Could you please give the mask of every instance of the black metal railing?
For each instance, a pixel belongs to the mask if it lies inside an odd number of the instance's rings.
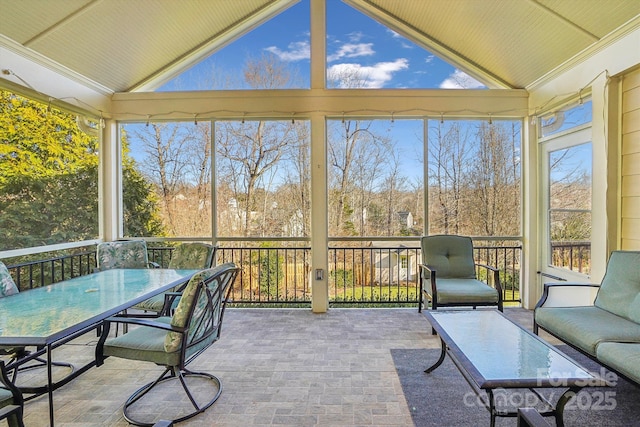
[[[70,254],[53,256],[49,258],[23,262],[7,266],[12,275],[19,289],[22,291],[55,283],[71,278],[92,273],[96,265],[95,250],[84,250],[86,251],[76,252]]]
[[[553,241],[551,244],[551,265],[585,274],[589,274],[591,265],[591,242],[587,241],[571,241],[565,242]]]
[[[333,247],[329,248],[329,296],[330,304],[344,306],[414,306],[418,303],[419,293],[419,273],[418,266],[422,261],[419,243],[408,241],[403,243],[387,244],[381,242],[373,243],[369,246],[347,246]],[[520,303],[520,270],[522,254],[522,247],[519,240],[493,241],[474,240],[474,257],[476,263],[491,265],[499,269],[505,303]],[[487,270],[478,269],[479,279],[489,279],[482,276]]]
[[[398,242],[354,241],[335,244],[328,248],[329,266],[328,272],[329,302],[331,306],[417,306],[419,294],[418,265],[421,261],[421,253],[418,240]],[[309,307],[311,302],[311,269],[310,246],[300,246],[299,241],[289,246],[286,241],[272,242],[227,242],[216,250],[217,263],[232,261],[242,267],[231,297],[235,306],[294,306]],[[59,281],[93,272],[96,264],[95,248],[80,252],[9,265],[9,269],[21,290],[48,285]],[[519,240],[505,241],[484,241],[479,239],[474,241],[474,251],[476,262],[494,266],[499,269],[505,302],[520,302],[520,268],[522,249]],[[149,245],[149,258],[164,268],[168,265],[174,247]]]

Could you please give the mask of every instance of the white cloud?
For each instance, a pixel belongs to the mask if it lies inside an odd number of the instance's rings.
[[[398,33],[388,28],[385,28],[385,31],[389,34],[394,38],[405,38],[402,36]]]
[[[335,80],[339,80],[340,87],[344,88],[348,87],[353,88],[381,88],[392,79],[394,73],[409,68],[409,61],[403,57],[392,62],[381,62],[371,66],[362,66],[361,64],[349,63],[337,64],[330,67],[327,71],[329,78]]]
[[[442,89],[466,89],[483,88],[486,86],[484,84],[478,81],[464,72],[460,70],[456,69],[449,77],[442,82],[439,87]]]
[[[275,46],[266,47],[265,50],[277,56],[281,61],[291,62],[303,60],[310,58],[310,46],[308,41],[302,41],[298,42],[293,42],[288,45],[288,50],[284,51]]]
[[[370,56],[376,54],[372,47],[374,45],[371,43],[360,43],[356,44],[348,43],[341,46],[335,54],[327,56],[327,61],[330,62],[335,61],[342,58],[352,58],[366,56]]]
[[[353,43],[358,43],[363,37],[364,36],[362,32],[357,31],[348,34],[349,40]]]
[[[430,55],[425,59],[425,63],[430,64],[428,63],[434,62],[432,61],[436,58],[435,57],[434,55]]]

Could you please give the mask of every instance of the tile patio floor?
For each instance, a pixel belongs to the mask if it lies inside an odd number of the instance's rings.
[[[414,309],[332,309],[326,314],[314,314],[308,309],[232,309],[226,311],[220,340],[191,364],[190,369],[207,371],[219,377],[223,385],[222,395],[210,409],[179,426],[281,426],[414,426],[391,357],[390,348],[439,348],[439,340],[432,335],[427,320]],[[154,379],[161,371],[154,365],[109,358],[102,367],[91,369],[54,393],[55,426],[129,426],[122,416],[122,404],[139,386]],[[92,359],[96,336],[90,334],[53,352],[56,358],[71,361]],[[28,427],[48,426],[48,405],[46,397],[40,397],[25,404],[25,422]],[[504,311],[513,319],[531,328],[531,311],[511,308]],[[170,404],[171,396],[166,396],[167,402],[163,407]]]

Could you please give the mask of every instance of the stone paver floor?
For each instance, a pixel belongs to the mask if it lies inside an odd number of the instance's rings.
[[[232,309],[226,311],[220,340],[189,365],[190,369],[209,372],[219,377],[223,385],[222,395],[216,403],[204,413],[179,425],[190,426],[297,426],[414,426],[393,363],[390,348],[439,348],[439,340],[433,335],[426,319],[414,309],[332,309],[326,314],[315,314],[307,309]],[[90,370],[54,393],[55,426],[129,426],[122,416],[122,404],[131,393],[160,374],[162,369],[152,364],[108,358],[103,366]],[[90,334],[55,351],[55,359],[71,361],[89,360],[92,356],[97,338]],[[28,427],[48,426],[48,403],[45,395],[25,404],[25,422]],[[509,316],[530,327],[532,312],[522,309],[505,309]],[[176,396],[166,392],[157,407],[149,410],[162,412],[171,406]]]

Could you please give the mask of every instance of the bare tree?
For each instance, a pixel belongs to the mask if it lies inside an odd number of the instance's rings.
[[[257,233],[264,235],[282,234],[286,219],[282,217],[290,213],[277,203],[274,193],[287,179],[289,166],[297,164],[300,183],[308,182],[307,170],[302,169],[300,163],[309,159],[300,157],[304,150],[308,150],[308,130],[302,131],[300,126],[293,121],[242,120],[242,122],[234,121],[218,122],[216,141],[218,172],[219,180],[227,183],[232,191],[234,210],[230,216],[235,216],[235,220],[242,223],[242,234],[248,236]],[[273,55],[264,55],[259,58],[250,58],[245,65],[244,77],[246,84],[253,88],[270,89],[287,87],[291,83],[293,75],[286,66]]]
[[[199,207],[210,195],[207,189],[210,173],[208,166],[210,147],[210,137],[207,125],[196,125],[183,122],[179,123],[151,123],[146,126],[136,125],[131,135],[140,145],[144,156],[140,163],[140,168],[143,173],[155,185],[162,204],[162,209],[166,224],[171,233],[175,235],[191,234],[200,232],[199,226],[185,226],[183,215],[185,211],[191,212],[193,218]],[[195,203],[188,203],[195,197]]]
[[[468,136],[465,129],[457,122],[446,122],[434,127],[434,138],[429,138],[429,187],[434,199],[437,200],[437,205],[432,205],[430,221],[431,227],[439,232],[447,234],[457,234],[461,232],[462,223],[461,208],[465,175],[465,170],[468,165]]]

